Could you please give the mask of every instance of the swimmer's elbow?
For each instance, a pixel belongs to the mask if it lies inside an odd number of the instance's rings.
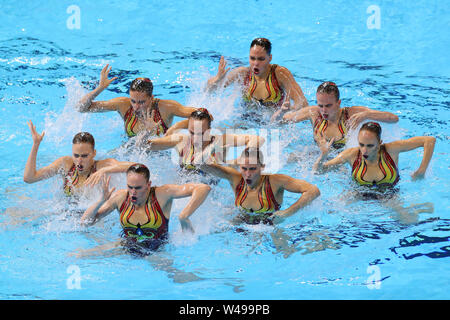
[[[397,123],[399,121],[399,117],[397,115],[393,114],[392,113],[390,119],[392,123]]]
[[[198,186],[197,189],[198,190],[207,195],[208,195],[212,188],[208,185],[204,184],[202,184]]]
[[[35,182],[35,180],[30,177],[26,176],[24,176],[23,179],[24,182],[28,184],[31,184]]]
[[[424,137],[425,139],[425,143],[423,144],[431,147],[434,147],[436,142],[436,138],[432,136],[426,136],[428,137]]]
[[[311,192],[313,199],[314,199],[320,196],[321,193],[320,192],[319,188],[317,186],[313,185],[312,184]]]

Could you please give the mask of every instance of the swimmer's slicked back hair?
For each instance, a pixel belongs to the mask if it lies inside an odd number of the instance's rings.
[[[266,51],[269,56],[271,54],[271,50],[272,46],[270,41],[266,38],[255,38],[251,43],[250,48],[251,48],[256,45],[263,47]]]
[[[94,138],[90,133],[86,132],[78,132],[74,137],[72,141],[73,144],[86,143],[92,145],[93,150],[95,147],[95,142]]]
[[[146,181],[148,182],[150,179],[150,172],[148,168],[145,165],[137,163],[129,167],[126,172],[127,176],[130,172],[143,175]]]
[[[213,117],[206,108],[198,108],[190,114],[189,119],[202,120],[207,119],[209,129],[211,126],[211,122],[213,121]]]
[[[152,96],[153,92],[153,86],[152,81],[148,78],[137,78],[132,81],[132,82],[130,86],[130,91],[145,92],[150,97]]]
[[[375,122],[368,122],[363,124],[360,130],[360,132],[364,130],[367,131],[374,133],[377,137],[379,142],[380,140],[381,142],[381,135],[382,129],[379,123]]]
[[[317,93],[321,93],[334,94],[336,98],[336,101],[339,101],[340,97],[340,95],[339,90],[337,86],[334,82],[326,81],[319,85],[319,86],[317,89]]]
[[[258,164],[262,166],[264,166],[264,159],[263,154],[259,148],[253,147],[248,147],[243,150],[239,159],[239,164],[244,164],[246,159],[250,159],[253,160],[249,163],[251,164]]]

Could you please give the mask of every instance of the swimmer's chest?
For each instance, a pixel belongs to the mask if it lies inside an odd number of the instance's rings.
[[[328,142],[329,141],[334,137],[336,141],[340,140],[344,137],[343,133],[342,133],[338,123],[333,123],[329,121],[328,121],[326,125],[328,126],[326,128],[323,132],[320,128],[320,126],[325,124],[319,124],[318,131],[316,134],[320,134],[320,130]]]
[[[138,223],[141,225],[142,225],[146,224],[149,220],[145,211],[145,206],[138,208],[135,205],[135,210],[131,216],[129,217],[128,218],[128,222],[129,222],[134,225],[137,225]]]
[[[266,99],[270,96],[270,93],[266,87],[267,80],[256,80],[256,78],[255,77],[256,87],[252,94],[253,99],[259,100],[262,101]]]
[[[372,164],[374,163],[368,164],[370,163],[365,162],[367,167],[366,166],[367,169],[363,177],[363,180],[369,182],[377,182],[382,180],[385,176],[379,167],[379,165],[377,164]]]

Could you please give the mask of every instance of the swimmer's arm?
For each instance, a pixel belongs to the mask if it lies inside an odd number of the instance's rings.
[[[355,152],[357,152],[359,148],[349,148],[340,153],[340,154],[333,159],[328,161],[324,163],[323,162],[325,159],[327,154],[322,153],[317,160],[313,166],[313,171],[316,172],[320,172],[325,171],[332,168],[345,163],[350,163],[352,158],[355,156]]]
[[[173,115],[184,118],[188,118],[191,114],[192,112],[196,111],[196,108],[185,106],[174,100],[164,100],[164,107]]]
[[[281,222],[281,220],[290,216],[297,212],[299,210],[307,205],[320,195],[319,189],[314,185],[307,182],[303,180],[296,179],[286,175],[281,174],[277,174],[272,176],[272,180],[275,180],[275,183],[279,185],[279,187],[287,191],[295,193],[301,193],[301,196],[296,202],[286,209],[273,214],[277,217],[277,222]]]
[[[220,178],[228,180],[232,185],[235,178],[235,177],[239,176],[240,178],[240,173],[235,169],[231,167],[228,167],[220,165],[213,163],[209,164],[201,164],[199,167],[201,170],[211,174]]]
[[[171,135],[153,139],[147,141],[148,144],[147,149],[152,151],[156,151],[169,149],[175,147],[179,144],[185,139],[184,135],[174,134]]]
[[[211,77],[207,82],[206,89],[207,93],[216,90],[221,84],[225,88],[236,81],[242,80],[245,75],[246,71],[248,70],[247,67],[240,67],[230,70],[230,68],[227,68],[227,63],[222,55],[219,63],[219,67],[216,76]]]
[[[124,114],[131,104],[129,97],[119,97],[104,101],[94,101],[90,100],[89,104],[85,104],[81,101],[77,108],[81,112],[93,112],[98,113],[102,112],[117,111],[122,114]]]
[[[315,106],[309,106],[295,111],[291,111],[287,113],[283,116],[283,121],[287,122],[288,121],[297,122],[301,122],[306,120],[311,119],[314,113],[317,109],[319,107]]]
[[[108,75],[112,67],[108,68],[109,64],[104,66],[101,72],[99,84],[95,89],[84,96],[79,102],[76,107],[80,112],[97,112],[117,110],[117,108],[112,110],[113,106],[107,102],[110,101],[106,101],[92,102],[102,91],[108,87],[111,82],[117,79],[117,77],[111,78],[113,79],[108,79]]]
[[[412,179],[422,178],[425,174],[433,154],[436,141],[436,138],[431,136],[419,136],[408,139],[396,141],[389,143],[385,144],[387,152],[393,156],[397,155],[402,152],[406,152],[421,147],[424,149],[423,155],[421,163],[419,167],[412,175]]]
[[[33,147],[25,167],[23,181],[30,184],[36,182],[52,177],[59,173],[61,169],[65,169],[65,163],[70,161],[71,158],[67,156],[59,158],[49,165],[39,169],[40,170],[36,170],[36,162],[37,150],[38,146],[33,145]]]
[[[89,176],[85,182],[84,185],[88,186],[95,185],[100,182],[100,179],[106,174],[126,172],[130,166],[134,165],[134,162],[122,161],[118,161],[112,158],[101,160],[99,162],[99,167],[97,171]]]
[[[178,185],[170,185],[170,184],[160,187],[160,191],[167,196],[167,202],[170,202],[174,199],[184,198],[190,196],[190,200],[180,213],[178,217],[181,224],[183,230],[188,230],[194,232],[192,225],[189,218],[200,206],[204,202],[208,195],[211,189],[209,185],[198,183],[200,184],[188,183],[190,184]]]
[[[348,122],[350,128],[354,129],[362,122],[366,120],[371,120],[383,122],[388,123],[395,123],[399,120],[398,116],[390,112],[380,111],[371,109],[367,107],[361,106],[354,106],[350,108],[350,116]]]
[[[168,136],[178,132],[183,129],[188,129],[188,126],[189,120],[187,119],[180,121],[171,126],[167,131],[164,136]]]
[[[103,218],[116,209],[118,209],[118,204],[120,199],[126,197],[126,190],[120,190],[114,193],[115,188],[109,189],[109,185],[110,177],[102,179],[102,187],[103,191],[102,196],[97,202],[92,205],[86,210],[81,218],[80,223],[88,225],[91,225]]]
[[[36,130],[36,128],[30,119],[27,124],[28,124],[31,134],[33,142],[33,145],[31,150],[25,167],[23,179],[25,183],[33,183],[49,177],[53,176],[57,173],[60,168],[64,166],[64,161],[67,157],[60,158],[53,162],[52,164],[37,171],[36,168],[36,162],[38,150],[41,143],[45,135],[44,130],[40,135]]]
[[[225,134],[221,136],[222,141],[222,145],[224,148],[235,147],[239,147],[244,146],[250,148],[258,148],[262,146],[265,142],[264,138],[257,135],[243,134]]]
[[[308,106],[308,102],[301,88],[294,78],[291,72],[287,68],[279,66],[276,70],[277,79],[279,80],[283,89],[286,93],[288,99],[292,99],[294,101],[294,105],[291,106],[291,110],[297,110]]]

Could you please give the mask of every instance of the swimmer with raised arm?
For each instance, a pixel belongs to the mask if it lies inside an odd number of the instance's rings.
[[[321,155],[314,165],[314,170],[321,171],[346,163],[350,164],[352,168],[352,178],[358,185],[372,187],[372,191],[393,191],[392,187],[396,185],[400,178],[398,166],[399,154],[422,147],[424,149],[423,156],[420,166],[412,175],[413,180],[423,178],[430,162],[434,149],[436,138],[429,136],[419,136],[404,140],[400,140],[387,143],[382,143],[381,136],[381,126],[375,122],[370,122],[363,124],[358,135],[358,147],[346,149],[333,159],[323,163],[328,153],[331,146],[331,141],[327,146],[323,146]],[[372,192],[375,198],[388,198],[392,194]],[[406,215],[405,209],[395,205],[394,209],[401,214]],[[432,212],[432,208],[428,208],[422,212]],[[370,194],[364,193],[363,196]]]
[[[394,123],[398,122],[398,116],[389,112],[373,110],[363,106],[340,107],[341,103],[339,89],[335,83],[327,81],[319,85],[316,94],[317,102],[317,106],[309,106],[297,111],[286,113],[283,117],[283,121],[288,121],[299,122],[309,120],[313,127],[314,138],[319,145],[327,142],[333,140],[332,144],[333,148],[340,148],[346,145],[348,129],[354,129],[361,123],[366,120],[373,120],[388,123]]]
[[[146,131],[150,132],[154,135],[160,136],[164,135],[172,123],[174,116],[186,118],[196,109],[184,106],[178,102],[173,100],[156,99],[153,94],[153,84],[149,78],[137,78],[132,81],[129,91],[129,97],[120,97],[105,101],[94,101],[94,99],[114,81],[117,77],[109,79],[108,75],[111,69],[107,64],[102,70],[98,87],[84,96],[80,101],[77,108],[82,112],[99,112],[116,111],[120,114],[124,121],[125,131],[128,137],[133,137],[142,131]]]
[[[207,85],[207,90],[210,91],[214,90],[220,86],[226,87],[233,83],[241,85],[243,89],[243,99],[246,103],[262,105],[273,109],[275,112],[272,118],[276,118],[280,116],[280,112],[284,112],[288,110],[294,110],[306,107],[308,103],[301,88],[295,80],[291,72],[286,68],[275,64],[271,64],[272,56],[271,52],[272,46],[270,41],[265,38],[256,38],[251,42],[249,56],[249,67],[240,67],[230,70],[223,56],[221,57],[217,74],[208,80]],[[292,99],[293,104],[289,103]]]
[[[83,224],[92,224],[105,217],[114,210],[118,210],[126,248],[132,251],[142,252],[140,249],[156,249],[168,239],[168,225],[172,208],[173,200],[183,198],[190,197],[189,202],[181,211],[178,217],[183,230],[195,232],[189,218],[207,197],[211,189],[208,185],[191,183],[180,185],[168,184],[156,187],[151,185],[149,168],[141,164],[134,164],[127,169],[127,189],[115,191],[115,188],[109,189],[109,179],[103,178],[103,191],[101,199],[87,209],[81,219]]]
[[[210,135],[211,125],[213,118],[206,108],[199,108],[190,115],[188,121],[188,127],[189,135],[185,135],[176,133],[163,137],[149,140],[148,150],[163,150],[171,148],[176,148],[180,158],[180,165],[182,169],[193,172],[200,172],[197,165],[207,160],[219,163],[225,161],[228,147],[239,147],[241,146],[254,147],[260,146],[266,141],[261,137],[254,135],[225,133],[224,135]]]
[[[24,170],[24,182],[29,183],[33,183],[61,174],[64,180],[64,193],[69,196],[74,195],[78,195],[85,186],[91,186],[96,184],[107,174],[114,173],[125,172],[132,162],[122,162],[111,158],[100,160],[95,160],[96,153],[95,146],[95,141],[92,135],[86,132],[81,132],[75,135],[73,139],[72,152],[71,156],[60,157],[49,165],[36,170],[36,160],[39,147],[44,137],[45,132],[39,134],[31,121],[28,122],[33,141],[33,145]]]
[[[262,152],[256,148],[246,148],[238,160],[239,166],[239,171],[231,167],[222,166],[214,163],[204,164],[200,167],[205,171],[224,179],[228,180],[235,195],[235,206],[239,208],[241,212],[239,216],[240,220],[250,224],[266,223],[268,224],[279,223],[310,203],[321,194],[319,190],[316,186],[302,180],[296,179],[284,174],[262,174],[265,165],[264,165]],[[302,194],[300,198],[288,208],[280,211],[283,200],[284,191]]]

